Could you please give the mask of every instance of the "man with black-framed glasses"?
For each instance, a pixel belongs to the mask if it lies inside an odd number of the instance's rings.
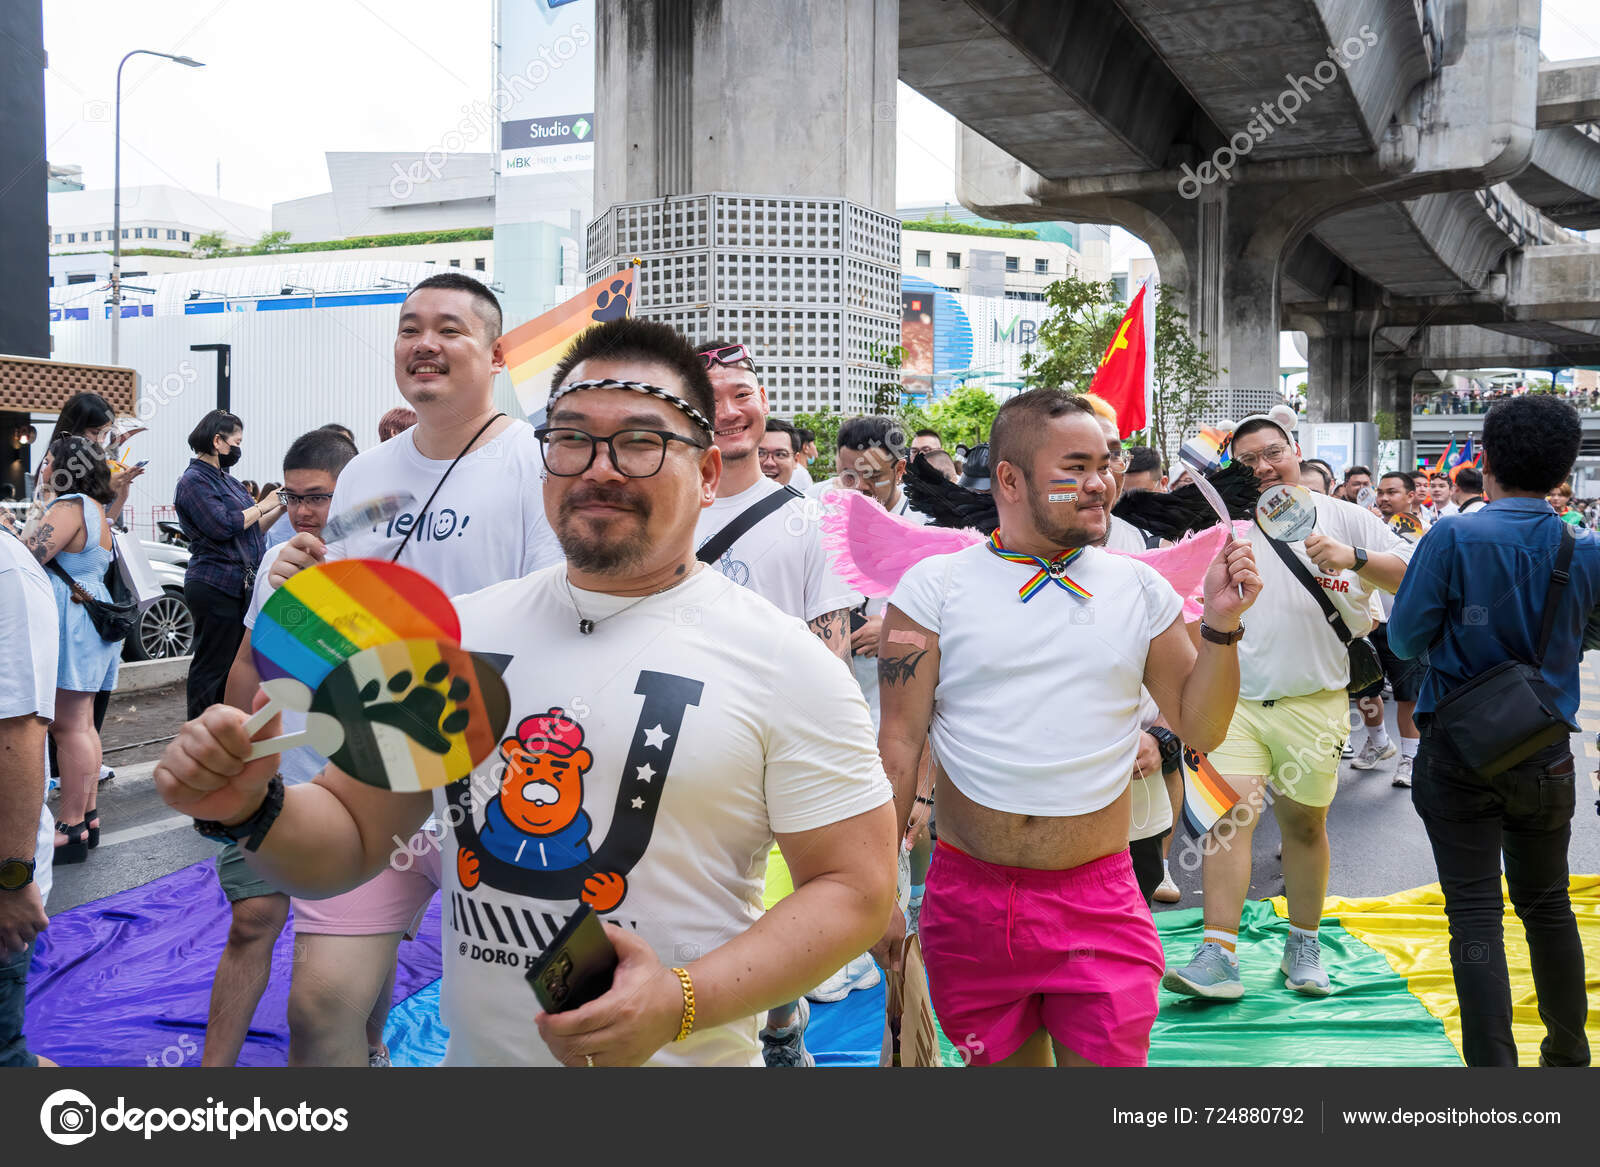
[[[1318,932],[1331,862],[1325,820],[1337,786],[1342,751],[1350,732],[1348,712],[1349,652],[1315,594],[1323,595],[1352,637],[1362,637],[1373,627],[1372,591],[1397,591],[1413,548],[1369,510],[1337,498],[1312,494],[1316,526],[1303,542],[1274,543],[1256,523],[1249,530],[1262,586],[1261,597],[1252,609],[1251,634],[1241,642],[1239,697],[1223,743],[1209,752],[1209,762],[1241,799],[1203,842],[1204,930],[1202,941],[1186,966],[1169,968],[1161,984],[1171,992],[1224,1000],[1238,999],[1244,992],[1236,951],[1240,918],[1251,875],[1251,837],[1268,801],[1283,833],[1283,868],[1290,929],[1280,968],[1288,988],[1314,998],[1328,995],[1332,982],[1322,962]],[[1263,490],[1276,485],[1301,486],[1301,452],[1291,433],[1292,414],[1277,410],[1243,420],[1231,435],[1232,458],[1254,472]]]
[[[500,655],[512,712],[498,751],[469,779],[428,795],[382,792],[329,767],[314,783],[286,791],[275,818],[269,808],[248,862],[265,877],[309,896],[353,886],[385,866],[431,811],[442,821],[442,1014],[450,1029],[447,1065],[758,1065],[757,1014],[798,994],[881,935],[889,919],[895,876],[893,808],[864,703],[854,682],[799,624],[696,560],[696,517],[715,499],[722,454],[711,442],[711,387],[691,347],[663,324],[628,317],[586,331],[556,367],[541,444],[548,473],[540,492],[567,562],[455,598],[464,649]],[[261,817],[273,769],[270,758],[250,764],[242,711],[216,706],[184,730],[156,770],[160,793],[183,812],[235,825]],[[584,906],[599,914],[619,959],[609,992],[571,1011],[541,1014],[524,978],[565,922]],[[763,858],[776,838],[796,891],[763,914]]]

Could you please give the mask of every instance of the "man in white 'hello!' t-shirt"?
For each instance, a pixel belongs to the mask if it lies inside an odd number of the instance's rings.
[[[557,368],[542,449],[549,476],[542,492],[568,563],[458,598],[465,648],[510,657],[504,671],[512,711],[495,753],[472,776],[431,795],[381,792],[330,767],[315,783],[288,790],[275,817],[268,795],[271,762],[249,762],[242,712],[216,706],[185,727],[156,770],[158,788],[171,806],[261,837],[250,863],[306,896],[352,886],[387,863],[432,809],[444,822],[444,1019],[451,1031],[449,1064],[758,1065],[757,1014],[799,994],[882,934],[890,914],[895,876],[893,811],[864,704],[852,678],[801,625],[695,560],[694,519],[714,496],[721,463],[711,435],[712,396],[702,361],[666,326],[628,318],[586,332]],[[619,959],[609,991],[585,1005],[553,1014],[539,1012],[524,976],[580,906],[599,914]],[[763,915],[764,860],[775,837],[789,865],[796,891]]]

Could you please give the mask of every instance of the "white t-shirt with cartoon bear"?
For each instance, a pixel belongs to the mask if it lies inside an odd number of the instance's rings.
[[[884,806],[891,798],[860,689],[815,636],[754,592],[704,568],[676,588],[640,600],[575,590],[576,603],[597,626],[586,636],[559,567],[457,598],[466,649],[510,656],[503,673],[513,706],[500,751],[470,779],[435,794],[435,815],[445,824],[442,1018],[451,1032],[446,1065],[554,1065],[533,1021],[539,1007],[523,977],[580,902],[645,938],[665,965],[686,965],[747,929],[760,917],[766,862],[775,834],[812,830]],[[652,1065],[761,1065],[755,1010],[748,1017],[663,1047]]]

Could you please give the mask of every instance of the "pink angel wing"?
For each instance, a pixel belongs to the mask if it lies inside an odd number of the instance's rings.
[[[873,499],[854,491],[834,490],[822,496],[827,508],[822,519],[823,543],[836,574],[850,586],[870,597],[890,596],[907,570],[925,558],[959,551],[984,538],[976,531],[922,526],[891,514]]]
[[[1187,537],[1171,547],[1135,552],[1111,551],[1111,554],[1122,555],[1143,561],[1154,569],[1173,586],[1183,600],[1182,618],[1186,623],[1200,620],[1203,611],[1202,586],[1206,572],[1226,541],[1229,532],[1219,524]],[[1248,538],[1248,523],[1236,522],[1234,532],[1242,538]]]

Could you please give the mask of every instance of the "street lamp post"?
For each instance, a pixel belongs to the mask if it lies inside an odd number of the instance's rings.
[[[135,50],[125,55],[119,64],[116,76],[114,146],[114,201],[113,252],[111,274],[112,307],[111,362],[112,366],[119,365],[120,345],[121,293],[120,164],[121,79],[123,67],[133,55],[151,55],[161,57],[189,67],[203,67],[204,63],[182,55],[174,55],[151,50]]]

